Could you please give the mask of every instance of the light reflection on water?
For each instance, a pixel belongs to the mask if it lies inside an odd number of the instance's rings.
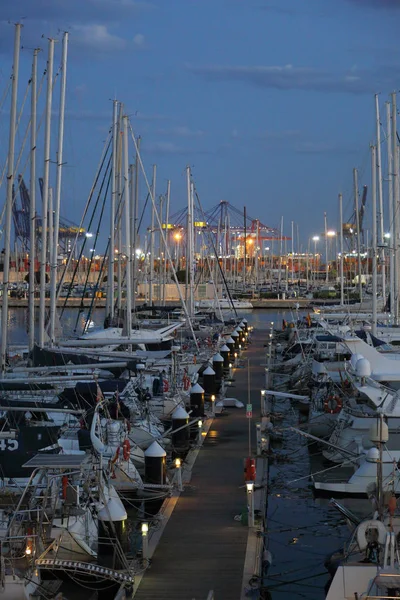
[[[28,340],[27,326],[28,322],[28,311],[24,308],[9,308],[8,323],[9,344],[26,344]],[[81,335],[88,316],[87,309],[81,311],[76,308],[70,308],[65,310],[60,322],[62,327],[62,337]],[[105,308],[94,309],[91,319],[97,327],[103,324],[105,316]],[[37,340],[38,322],[36,318],[35,328]]]

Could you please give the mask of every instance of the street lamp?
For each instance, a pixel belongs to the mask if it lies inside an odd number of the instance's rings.
[[[174,238],[177,244],[176,247],[176,258],[177,270],[179,270],[180,254],[180,241],[182,237],[181,233],[177,232],[174,234]]]

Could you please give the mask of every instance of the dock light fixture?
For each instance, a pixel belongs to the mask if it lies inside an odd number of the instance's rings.
[[[32,553],[32,547],[29,545],[27,545],[25,549],[25,552],[26,556],[30,556]]]
[[[210,399],[211,399],[211,408],[212,416],[215,416],[215,404],[216,396],[213,394]]]
[[[252,481],[247,481],[246,484],[247,495],[248,511],[248,526],[250,527],[254,527],[254,482]]]
[[[229,367],[231,370],[232,366],[232,363],[229,363]]]
[[[148,547],[148,536],[149,526],[147,522],[142,522],[141,526],[142,540],[142,556],[143,560],[148,560],[149,556]]]
[[[176,458],[175,460],[176,474],[177,485],[178,489],[180,492],[183,491],[182,476],[181,464],[181,460],[180,458]]]
[[[202,420],[198,420],[198,442],[200,445],[202,438],[202,432],[203,422]]]

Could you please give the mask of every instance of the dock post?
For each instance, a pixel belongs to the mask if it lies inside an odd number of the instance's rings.
[[[183,490],[182,477],[181,458],[176,458],[175,460],[176,474],[177,483],[178,491],[182,492]]]
[[[254,525],[254,483],[253,481],[250,481],[246,482],[247,497],[248,509],[248,527],[253,529]]]
[[[148,560],[149,556],[148,547],[148,531],[149,527],[147,522],[143,522],[141,526],[142,540],[142,557],[143,561]]]

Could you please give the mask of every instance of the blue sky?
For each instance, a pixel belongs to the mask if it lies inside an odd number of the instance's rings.
[[[284,216],[286,234],[290,234],[290,220],[296,221],[304,244],[309,236],[322,232],[324,210],[331,226],[337,225],[337,193],[343,191],[348,216],[351,211],[352,168],[360,168],[360,184],[369,183],[369,144],[374,140],[374,93],[380,93],[382,110],[390,92],[399,88],[400,74],[397,41],[400,19],[400,0],[100,0],[15,0],[2,6],[0,28],[0,97],[8,82],[12,63],[13,22],[22,19],[24,26],[22,37],[20,104],[29,76],[32,47],[42,47],[39,72],[44,70],[48,36],[61,39],[63,29],[70,32],[63,202],[63,215],[77,222],[86,199],[111,121],[112,97],[124,102],[134,129],[143,139],[143,158],[150,179],[152,164],[158,164],[158,193],[165,193],[167,179],[172,179],[172,213],[185,206],[185,168],[189,163],[204,207],[208,209],[225,199],[240,209],[245,204],[250,215],[275,228]],[[0,156],[3,163],[7,146],[8,115],[6,102],[0,121]],[[55,118],[51,153],[55,158],[57,122]],[[61,43],[57,46],[55,65],[59,64]],[[56,89],[54,105],[59,103]]]

